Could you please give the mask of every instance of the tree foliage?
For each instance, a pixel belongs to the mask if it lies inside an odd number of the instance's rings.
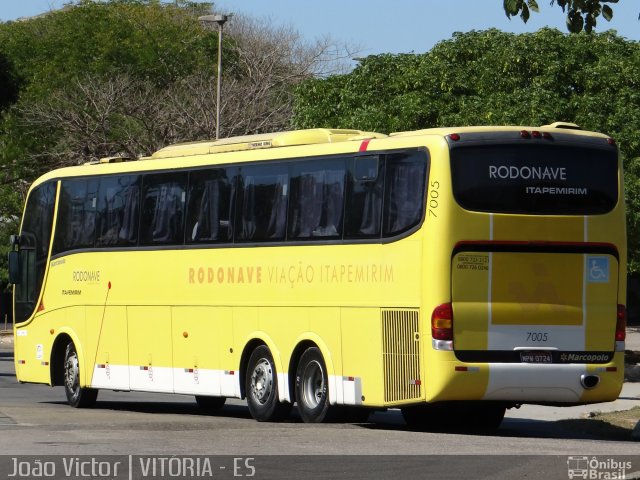
[[[57,167],[78,164],[106,156],[121,155],[136,157],[149,154],[170,143],[211,138],[215,128],[218,29],[207,28],[198,22],[197,17],[210,12],[212,5],[179,0],[170,4],[154,0],[78,0],[64,9],[22,21],[0,23],[0,87],[5,84],[16,88],[1,91],[7,108],[0,114],[0,237],[15,232],[25,193],[31,181],[44,172]],[[331,72],[339,55],[329,39],[306,43],[298,33],[288,28],[278,28],[237,15],[226,24],[223,51],[222,131],[224,136],[282,130],[290,126],[294,85],[313,75]],[[2,269],[5,256],[0,256],[0,281],[6,274]]]
[[[15,72],[14,66],[8,57],[0,53],[0,113],[2,111],[17,100],[18,96],[20,82]]]
[[[321,127],[350,128],[388,132],[444,126],[489,125],[541,125],[560,120],[576,122],[586,129],[608,133],[617,139],[626,167],[626,181],[628,212],[628,234],[632,271],[640,271],[640,120],[640,43],[623,39],[614,33],[567,35],[552,29],[544,29],[534,33],[517,35],[493,30],[454,34],[453,39],[441,42],[426,54],[379,55],[367,57],[349,74],[307,81],[298,88],[294,108],[294,124],[301,128]]]
[[[121,73],[123,69],[140,78],[146,78],[159,85],[166,84],[205,65],[210,65],[217,48],[217,37],[203,30],[194,17],[207,12],[212,4],[197,4],[183,1],[178,4],[161,5],[158,0],[112,0],[108,2],[93,0],[82,0],[63,9],[22,21],[0,24],[0,48],[12,58],[21,77],[29,80],[25,87],[37,95],[66,84],[80,73],[105,76]]]
[[[79,0],[61,10],[29,19],[0,24],[0,95],[2,100],[0,119],[0,238],[15,232],[28,185],[40,174],[57,166],[88,159],[92,154],[105,156],[107,143],[99,136],[117,138],[117,131],[136,134],[118,121],[114,106],[109,107],[113,117],[100,110],[100,100],[85,94],[94,88],[125,77],[132,80],[128,91],[136,91],[141,84],[159,91],[179,78],[186,72],[202,71],[202,65],[209,65],[209,72],[213,72],[211,59],[217,47],[216,36],[203,30],[193,17],[207,12],[211,5],[181,1],[176,4],[162,5],[156,0],[113,0],[109,2]],[[7,241],[0,241],[0,280],[7,279],[4,267]],[[67,133],[77,132],[92,122],[86,142],[79,142]],[[79,147],[81,153],[62,160],[64,153],[75,147]],[[107,123],[115,128],[106,133]],[[80,86],[84,79],[89,83]]]
[[[620,0],[551,0],[551,5],[556,4],[566,13],[566,21],[568,32],[577,33],[584,31],[590,34],[596,26],[598,17],[602,16],[605,20],[610,21],[613,17],[614,12],[609,3],[614,4]],[[539,12],[537,0],[503,0],[503,7],[507,17],[518,16],[526,23],[530,17],[530,11]]]

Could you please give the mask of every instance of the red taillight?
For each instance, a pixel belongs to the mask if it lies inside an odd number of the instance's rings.
[[[626,306],[618,304],[617,309],[617,317],[615,337],[615,341],[625,341],[626,335]]]
[[[532,136],[531,135],[528,131],[524,130],[523,129],[520,133],[521,138],[528,139]]]
[[[449,135],[449,138],[454,141],[459,141],[460,139],[460,135],[456,133],[453,133]]]
[[[553,139],[552,135],[548,132],[543,132],[542,134],[543,138],[549,140]]]
[[[543,138],[541,132],[537,131],[532,131],[532,136],[537,139]]]
[[[432,332],[432,337],[437,340],[453,340],[453,315],[451,302],[437,306],[433,311],[431,320]]]
[[[615,139],[611,138],[607,138],[607,143],[612,146],[615,146],[616,144],[616,143]]]

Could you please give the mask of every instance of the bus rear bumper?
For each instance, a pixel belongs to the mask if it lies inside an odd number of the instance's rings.
[[[490,364],[489,369],[489,378],[483,400],[489,400],[512,401],[524,403],[587,403],[613,401],[618,397],[622,387],[621,376],[614,372],[592,367],[582,364],[559,365],[501,364]],[[597,383],[593,387],[590,383]]]
[[[438,376],[426,384],[426,402],[453,401],[494,401],[515,403],[552,404],[585,404],[612,401],[618,398],[623,385],[624,366],[622,353],[616,352],[612,361],[606,364],[555,364],[517,363],[467,363],[456,361],[444,361]]]

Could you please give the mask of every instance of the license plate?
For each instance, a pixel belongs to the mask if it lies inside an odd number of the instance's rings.
[[[552,363],[552,355],[550,352],[542,351],[524,351],[520,353],[521,362],[526,363]]]

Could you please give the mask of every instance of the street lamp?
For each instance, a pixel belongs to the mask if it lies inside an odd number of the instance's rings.
[[[222,47],[223,27],[224,23],[228,20],[231,15],[215,14],[202,16],[197,19],[203,24],[207,24],[216,23],[218,26],[219,39],[218,37],[218,60],[217,81],[216,104],[216,123],[215,140],[219,139],[220,127],[220,113],[221,91],[222,54]]]

